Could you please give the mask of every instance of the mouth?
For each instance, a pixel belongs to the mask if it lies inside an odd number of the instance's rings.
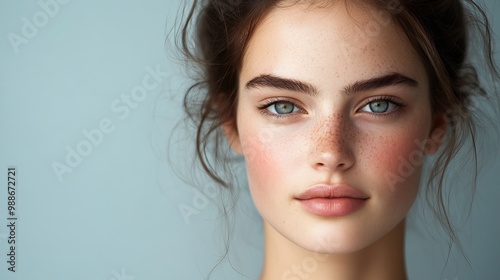
[[[347,215],[358,210],[364,206],[369,197],[361,191],[343,183],[342,185],[317,185],[308,189],[295,198],[298,201],[302,204],[307,211],[315,215],[326,217],[335,217]]]

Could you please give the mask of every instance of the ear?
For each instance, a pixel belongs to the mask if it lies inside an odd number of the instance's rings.
[[[232,149],[237,153],[241,155],[243,154],[242,146],[240,140],[237,128],[235,121],[229,121],[223,124],[223,129],[227,140]]]
[[[434,154],[439,148],[443,142],[445,137],[447,125],[447,119],[444,113],[439,113],[433,116],[433,124],[428,137],[424,152],[427,154]]]

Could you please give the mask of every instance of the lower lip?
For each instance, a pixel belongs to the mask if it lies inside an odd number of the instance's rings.
[[[361,208],[365,203],[367,199],[341,198],[313,198],[315,199],[299,200],[299,202],[311,213],[319,216],[330,217],[343,216],[354,212]]]

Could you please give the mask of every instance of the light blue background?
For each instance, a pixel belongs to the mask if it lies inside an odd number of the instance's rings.
[[[181,101],[183,91],[189,83],[182,75],[181,67],[166,56],[164,40],[175,19],[181,1],[82,1],[74,0],[58,5],[58,9],[16,52],[8,37],[10,33],[22,34],[23,16],[31,21],[44,10],[37,1],[16,1],[0,0],[0,279],[94,279],[111,280],[137,279],[202,279],[215,265],[224,252],[221,219],[217,219],[217,203],[195,200],[201,196],[176,176],[168,161],[167,146],[170,133],[182,116]],[[446,248],[440,239],[434,240],[410,230],[408,237],[408,267],[411,279],[499,279],[500,249],[500,223],[498,218],[500,195],[500,160],[497,159],[481,178],[470,219],[461,232],[474,272],[469,270],[455,252],[444,270]],[[262,241],[260,221],[245,190],[243,190],[229,263],[224,261],[213,273],[213,279],[257,279],[261,267]],[[7,272],[7,220],[6,175],[8,166],[17,166],[17,273]],[[104,135],[84,158],[59,179],[52,166],[55,161],[65,165],[68,148],[75,149],[87,139],[83,131],[94,131],[106,118],[112,123],[113,131]],[[131,102],[134,109],[121,100],[122,95],[129,96],[151,75],[149,69],[160,71],[157,87],[147,90],[143,100]],[[174,162],[183,163],[193,161],[191,156],[174,148]],[[500,6],[492,0],[485,2],[490,16],[500,14]],[[200,212],[188,217],[181,215],[180,207],[191,207]],[[500,22],[492,18],[496,30],[500,32]],[[187,142],[193,140],[188,136],[181,136]],[[179,171],[189,174],[189,169]]]

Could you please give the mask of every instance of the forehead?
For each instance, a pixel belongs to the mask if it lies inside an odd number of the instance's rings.
[[[271,10],[258,25],[249,42],[243,61],[241,75],[242,79],[264,73],[275,73],[293,78],[320,83],[317,71],[329,72],[329,78],[348,79],[369,78],[389,72],[399,72],[416,78],[425,84],[426,80],[425,69],[416,52],[406,36],[392,20],[391,16],[387,11],[371,5],[356,3],[346,4],[342,1],[329,1],[328,5],[312,4],[281,4]]]

